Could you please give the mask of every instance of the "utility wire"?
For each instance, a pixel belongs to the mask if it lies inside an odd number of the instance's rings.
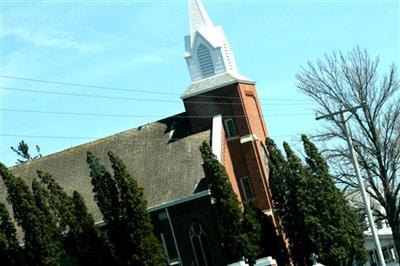
[[[1,134],[0,137],[7,137],[26,138],[30,138],[51,139],[72,139],[79,140],[77,139],[86,140],[100,140],[105,139],[109,137],[111,137],[115,135],[123,134],[125,132],[122,132],[103,137],[96,137],[98,138],[93,137],[89,137],[71,136],[65,136],[45,135],[36,135],[16,134]],[[134,135],[133,139],[166,139],[169,137],[161,137],[157,138],[153,137],[135,137]],[[295,134],[290,134],[288,135],[284,135],[268,136],[272,138],[285,137],[290,137],[299,136]],[[174,140],[180,140],[178,139],[171,139]]]
[[[117,91],[130,92],[150,94],[169,95],[177,96],[181,96],[181,94],[169,92],[156,91],[148,90],[142,90],[134,89],[120,88],[105,86],[94,85],[77,83],[72,82],[54,81],[45,80],[22,77],[11,76],[5,75],[0,75],[0,77],[10,79],[27,81],[32,82],[44,83],[51,84],[67,86],[87,88],[93,88],[107,90]],[[259,98],[260,100],[265,101],[278,101],[299,102],[311,102],[311,101],[291,99],[273,98]],[[222,96],[202,95],[198,95],[195,97],[204,98],[210,98],[233,99],[240,99],[240,97],[228,96]]]
[[[132,101],[153,102],[158,102],[171,103],[182,102],[177,100],[155,99],[145,98],[123,97],[112,96],[98,95],[88,94],[72,93],[60,92],[41,90],[36,90],[17,88],[13,88],[0,86],[1,89],[6,90],[24,92],[44,94],[57,95],[73,96],[80,97],[86,97],[97,98],[117,100],[128,100]],[[241,105],[241,102],[222,102],[200,101],[185,101],[185,103],[194,104],[203,104],[224,105]],[[299,103],[281,104],[277,104],[271,103],[273,104],[261,104],[263,105],[274,106],[291,105],[289,106],[298,105],[309,105],[309,103]]]
[[[146,98],[124,97],[109,96],[101,95],[86,94],[74,93],[58,92],[52,91],[40,90],[36,90],[17,88],[4,87],[0,87],[1,88],[5,90],[17,91],[22,92],[36,93],[43,94],[60,95],[71,96],[82,97],[101,98],[103,99],[122,100],[138,101],[145,102],[160,102],[171,103],[182,102],[177,100],[155,99]],[[239,105],[242,103],[238,102],[217,102],[219,103],[211,102],[190,101],[186,101],[186,103],[210,104],[221,104],[230,105],[232,104],[237,105],[235,104]]]
[[[63,112],[57,111],[39,110],[17,109],[2,108],[0,111],[9,112],[32,113],[46,114],[59,115],[85,116],[106,117],[125,117],[130,118],[135,117],[148,118],[152,117],[153,118],[161,118],[166,116],[164,115],[147,115],[125,114],[121,114],[99,113],[73,112]],[[279,114],[263,115],[270,117],[282,117],[303,116],[311,116],[307,113],[297,113],[295,114]],[[198,115],[200,116],[180,115],[174,115],[171,117],[184,118],[211,118],[215,116]],[[247,117],[244,115],[234,115],[232,116],[223,116],[225,117],[233,118],[238,118]]]
[[[100,138],[82,137],[64,136],[52,136],[42,135],[38,135],[12,134],[2,134],[1,137],[9,137],[28,138],[33,138],[52,139],[72,139],[93,140],[100,139]]]

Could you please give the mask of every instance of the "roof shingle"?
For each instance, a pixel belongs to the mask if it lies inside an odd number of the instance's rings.
[[[11,170],[14,174],[23,177],[29,185],[33,177],[36,177],[36,169],[52,174],[55,179],[69,194],[76,190],[82,194],[90,211],[95,215],[96,221],[102,218],[93,197],[88,166],[86,162],[86,152],[91,150],[111,172],[110,162],[106,153],[111,150],[122,159],[131,175],[137,178],[139,185],[144,188],[144,195],[149,207],[184,197],[203,189],[201,183],[204,175],[199,147],[204,140],[210,142],[210,130],[194,134],[190,132],[189,122],[180,114],[143,126],[56,153],[33,161],[12,167]],[[0,182],[0,200],[5,201],[6,195],[4,184]]]

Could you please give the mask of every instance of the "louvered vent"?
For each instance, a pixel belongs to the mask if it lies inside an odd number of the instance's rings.
[[[200,44],[197,50],[197,54],[203,78],[211,76],[215,74],[215,72],[211,56],[210,52],[206,46],[202,44]]]

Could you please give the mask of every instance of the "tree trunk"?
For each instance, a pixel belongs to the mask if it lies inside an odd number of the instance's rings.
[[[400,258],[400,222],[398,217],[388,217],[388,222],[392,230],[392,234],[396,250],[398,258],[399,256]]]

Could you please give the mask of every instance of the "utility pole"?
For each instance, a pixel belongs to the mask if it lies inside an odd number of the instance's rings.
[[[342,107],[339,111],[317,117],[316,116],[316,120],[327,118],[331,118],[336,115],[340,115],[345,131],[348,147],[356,174],[364,205],[365,210],[367,214],[368,219],[377,252],[379,265],[386,266],[379,239],[370,207],[370,204],[368,200],[367,195],[361,175],[355,151],[353,145],[349,128],[347,122],[351,115],[359,109],[365,106],[366,102],[363,102],[361,105],[344,109]],[[346,119],[344,115],[347,112],[351,112],[352,114]]]

